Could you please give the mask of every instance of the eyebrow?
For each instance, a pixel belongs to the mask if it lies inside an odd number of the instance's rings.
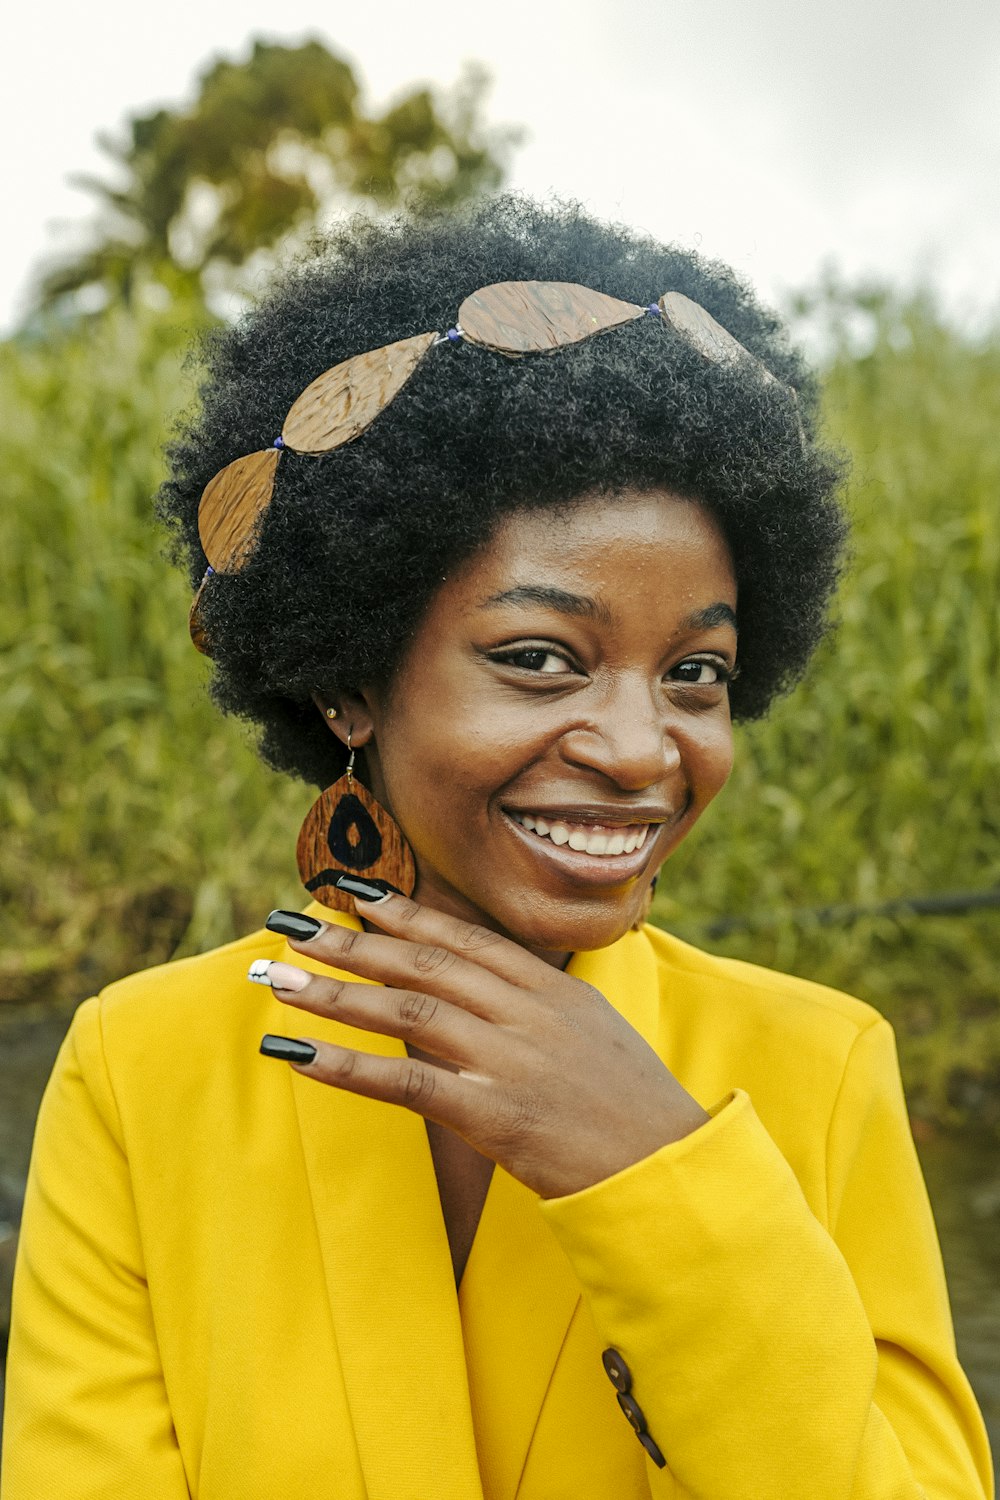
[[[543,606],[564,614],[593,619],[605,624],[611,624],[611,615],[607,607],[588,596],[581,596],[553,586],[524,584],[493,595],[482,601],[479,607],[484,608],[501,605]]]
[[[479,607],[484,609],[499,605],[532,606],[546,607],[568,615],[593,619],[605,624],[611,624],[611,615],[606,606],[587,596],[581,596],[553,586],[524,584],[492,595],[480,602]],[[683,622],[684,628],[689,630],[706,629],[727,624],[737,629],[737,616],[728,604],[720,601],[692,614]]]

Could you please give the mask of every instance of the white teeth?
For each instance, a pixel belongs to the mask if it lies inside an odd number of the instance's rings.
[[[643,825],[641,829],[619,830],[613,833],[601,832],[588,832],[581,824],[573,827],[564,822],[558,821],[551,824],[544,819],[527,814],[515,814],[515,818],[523,827],[541,837],[547,837],[558,846],[567,845],[575,851],[598,856],[615,856],[631,853],[643,846],[650,831],[650,825]]]

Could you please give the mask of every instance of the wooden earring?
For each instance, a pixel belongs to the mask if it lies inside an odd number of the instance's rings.
[[[352,897],[331,883],[341,874],[352,874],[383,881],[408,897],[416,884],[415,862],[411,850],[394,819],[353,776],[355,753],[348,734],[349,759],[345,774],[323,792],[308,813],[299,835],[296,853],[299,873],[306,890],[321,904],[335,910],[355,912]]]

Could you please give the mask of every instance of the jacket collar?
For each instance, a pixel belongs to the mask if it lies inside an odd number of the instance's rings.
[[[494,1172],[474,1243],[457,1293],[424,1120],[410,1111],[316,1084],[296,1073],[293,1086],[330,1305],[369,1500],[433,1495],[436,1500],[483,1500],[509,1500],[513,1500],[551,1375],[581,1293],[573,1271],[537,1208],[537,1195],[498,1167]],[[574,955],[568,971],[595,986],[651,1044],[655,1044],[657,1019],[656,966],[646,936],[632,932],[608,950]],[[309,1016],[308,1034],[379,1055],[405,1056],[402,1041]],[[310,914],[358,928],[355,918],[312,905]],[[290,961],[319,970],[323,967],[289,952]]]

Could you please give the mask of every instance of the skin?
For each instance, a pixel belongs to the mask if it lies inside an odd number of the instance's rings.
[[[657,491],[579,500],[563,512],[515,512],[486,546],[444,580],[387,691],[317,701],[338,708],[332,731],[364,749],[367,778],[377,798],[392,811],[413,848],[419,877],[413,897],[357,904],[367,930],[357,933],[332,925],[298,949],[342,971],[383,982],[381,988],[312,975],[291,965],[271,964],[270,980],[280,1001],[405,1041],[407,1058],[381,1058],[317,1042],[317,1058],[297,1071],[328,1085],[403,1105],[426,1117],[437,1167],[456,1171],[455,1215],[476,1218],[494,1161],[544,1197],[563,1196],[602,1180],[698,1128],[709,1116],[598,991],[562,971],[570,953],[612,944],[641,918],[650,880],[724,784],[733,760],[726,678],[736,660],[736,586],[729,549],[713,518],[699,504]],[[605,857],[560,847],[517,823],[526,813],[612,835],[652,824],[640,850]]]

